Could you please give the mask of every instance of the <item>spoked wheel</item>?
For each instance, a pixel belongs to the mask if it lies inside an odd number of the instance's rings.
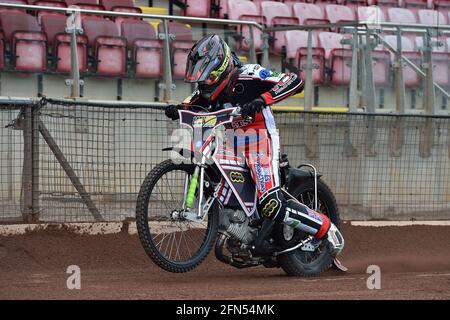
[[[332,265],[332,258],[327,248],[328,243],[327,240],[321,241],[313,240],[312,244],[307,245],[294,251],[278,256],[278,261],[282,269],[289,275],[302,276],[312,276],[317,275],[327,270]],[[318,197],[318,207],[317,211],[325,215],[339,228],[340,218],[336,200],[330,189],[323,181],[319,180],[317,185]],[[315,209],[315,204],[314,181],[308,181],[294,189],[292,194],[296,199],[310,208]],[[305,239],[308,235],[297,229],[293,229],[288,226],[282,225],[283,242],[288,243],[297,239]]]
[[[209,253],[216,239],[218,224],[218,215],[213,205],[208,215],[202,222],[195,222],[186,219],[183,204],[185,189],[195,168],[195,165],[181,164],[175,164],[170,160],[166,160],[155,167],[148,175],[142,185],[138,196],[136,212],[136,223],[140,240],[148,256],[159,266],[167,271],[180,273],[189,271],[198,266]],[[205,181],[204,197],[205,201],[213,192],[212,185],[207,179],[205,174]],[[197,189],[194,202],[193,210],[197,210],[198,204],[198,187]]]

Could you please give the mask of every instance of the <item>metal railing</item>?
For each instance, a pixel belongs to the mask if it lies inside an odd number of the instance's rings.
[[[406,24],[398,24],[385,22],[376,23],[376,29],[373,22],[365,21],[359,21],[354,23],[346,23],[324,24],[301,26],[288,26],[270,27],[264,29],[265,51],[263,55],[263,65],[269,65],[269,46],[267,42],[271,34],[278,31],[302,30],[308,32],[308,36],[305,90],[306,110],[312,110],[313,104],[312,90],[314,86],[312,75],[313,70],[316,66],[312,62],[312,54],[313,50],[312,35],[314,31],[322,29],[340,29],[342,33],[351,34],[351,39],[343,40],[342,45],[350,45],[352,50],[351,67],[351,78],[349,86],[349,94],[350,98],[349,111],[357,111],[357,104],[356,100],[358,88],[358,81],[363,84],[367,106],[364,111],[375,112],[375,86],[372,71],[373,60],[372,53],[376,46],[380,44],[384,45],[389,51],[395,55],[394,74],[396,85],[396,103],[395,112],[400,113],[405,113],[405,85],[403,77],[404,63],[411,67],[417,74],[424,78],[425,85],[424,96],[424,109],[426,113],[433,115],[436,111],[434,106],[435,96],[435,89],[439,90],[447,100],[450,100],[450,92],[434,82],[433,71],[433,48],[444,45],[442,43],[433,41],[433,37],[444,34],[450,34],[450,25]],[[422,66],[426,71],[422,71],[421,67],[415,64],[402,53],[402,31],[419,33],[423,34],[423,61]],[[382,32],[393,32],[397,35],[397,44],[395,48],[383,39]],[[360,80],[357,77],[361,74]],[[365,67],[360,67],[361,63]]]

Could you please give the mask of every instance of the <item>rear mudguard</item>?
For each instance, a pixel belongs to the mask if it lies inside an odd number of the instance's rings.
[[[286,191],[290,191],[294,190],[297,186],[309,180],[314,180],[314,175],[313,171],[296,168],[292,168],[292,167],[287,170],[286,177]],[[318,180],[322,175],[322,174],[318,172],[317,175]]]

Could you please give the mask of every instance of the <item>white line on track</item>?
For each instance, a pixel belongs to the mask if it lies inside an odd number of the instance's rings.
[[[326,281],[340,281],[351,280],[366,279],[364,278],[346,277],[336,277],[334,278],[323,278],[305,279],[299,279],[299,281],[305,282],[309,282]]]
[[[415,276],[417,277],[435,277],[450,276],[450,273],[434,273],[432,274],[421,274]]]
[[[428,221],[352,221],[349,223],[353,226],[372,227],[389,227],[394,226],[392,227],[409,226],[450,226],[450,220],[430,220]]]

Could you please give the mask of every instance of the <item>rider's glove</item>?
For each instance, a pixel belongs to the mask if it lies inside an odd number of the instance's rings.
[[[264,107],[266,106],[266,102],[265,101],[262,97],[258,97],[252,101],[242,106],[242,108],[241,112],[243,117],[246,118],[251,117],[253,118],[257,112],[261,112]]]
[[[175,120],[179,119],[179,115],[178,111],[180,107],[176,105],[168,105],[165,110],[165,115],[169,118],[173,120]]]

